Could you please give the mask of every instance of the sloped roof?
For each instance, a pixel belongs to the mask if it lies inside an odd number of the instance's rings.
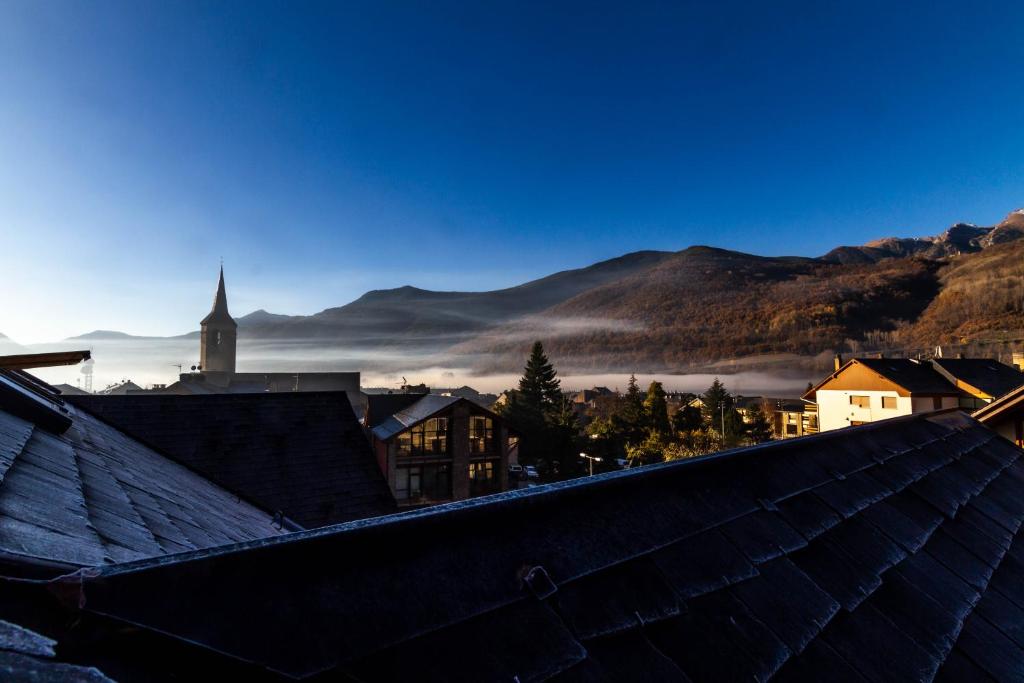
[[[189,469],[165,457],[83,411],[59,402],[57,395],[31,389],[47,386],[23,373],[16,375],[0,371],[0,561],[27,572],[128,561],[278,535],[269,513],[243,501]]]
[[[272,512],[282,511],[286,517],[308,528],[393,513],[395,502],[345,392],[310,392],[264,393],[245,394],[90,396],[68,397],[68,401],[90,412]]]
[[[998,397],[1024,385],[1024,374],[1015,368],[992,359],[933,359],[931,362],[938,372],[954,383],[959,381],[992,397]]]
[[[971,416],[985,424],[993,424],[1002,420],[1005,416],[1014,414],[1019,409],[1024,407],[1024,386],[1020,386],[976,410]]]
[[[92,667],[84,667],[56,661],[55,641],[16,624],[0,619],[0,680],[10,680],[42,682],[112,683],[110,679],[97,669]]]
[[[398,394],[370,394],[366,395],[367,403],[367,427],[372,428],[377,426],[395,414],[407,408],[422,398],[423,394],[396,393]]]
[[[225,324],[230,326],[237,327],[237,323],[231,316],[228,309],[224,279],[223,266],[221,266],[220,271],[218,285],[211,311],[200,321],[203,325],[211,323]]]
[[[333,670],[364,681],[465,681],[750,680],[754,679],[847,680],[1009,679],[1018,675],[1024,658],[1024,538],[1018,534],[1024,514],[1022,452],[960,411],[939,411],[697,458],[518,491],[207,552],[104,568],[96,575],[75,578],[84,610],[152,629],[297,678]],[[195,604],[203,605],[203,619],[195,619]]]
[[[806,400],[815,400],[815,393],[855,365],[860,365],[895,384],[910,394],[956,396],[959,392],[955,387],[927,363],[909,359],[891,358],[856,358],[850,360],[803,395]]]
[[[386,440],[407,429],[433,416],[458,402],[468,400],[459,397],[430,394],[424,394],[419,396],[418,400],[400,409],[396,412],[378,423],[372,430],[375,437],[381,440]]]

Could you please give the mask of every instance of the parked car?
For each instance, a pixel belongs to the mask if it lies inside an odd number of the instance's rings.
[[[510,476],[516,478],[522,478],[524,473],[524,466],[517,464],[510,464],[508,467],[508,471]]]
[[[536,468],[531,465],[523,466],[523,470],[526,478],[531,480],[535,480],[539,479],[539,474]]]

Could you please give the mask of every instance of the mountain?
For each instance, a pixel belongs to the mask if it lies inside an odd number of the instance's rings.
[[[530,319],[496,328],[457,349],[458,353],[475,359],[479,370],[496,371],[522,358],[527,339],[540,330],[549,354],[575,370],[632,369],[682,370],[728,358],[781,353],[812,356],[825,350],[841,348],[847,339],[861,339],[873,333],[892,333],[903,321],[917,318],[939,290],[938,263],[917,258],[894,258],[872,263],[838,263],[809,258],[763,257],[705,247],[692,247],[643,272],[587,291]]]
[[[16,355],[32,352],[26,347],[22,346],[5,335],[0,332],[0,355]]]
[[[139,339],[151,339],[156,337],[139,336],[128,334],[123,332],[107,330],[95,330],[91,332],[67,338],[67,340],[116,340]]]
[[[409,286],[369,292],[348,304],[307,316],[286,316],[260,310],[238,318],[242,342],[298,349],[326,363],[340,351],[364,367],[390,371],[432,366],[471,367],[483,372],[518,372],[532,340],[541,339],[560,369],[576,371],[681,371],[712,367],[734,358],[745,364],[822,362],[835,351],[911,353],[946,343],[984,353],[1003,352],[1024,338],[1024,212],[1018,209],[994,227],[958,223],[933,238],[884,238],[864,245],[839,247],[820,257],[764,257],[700,245],[677,252],[639,251],[579,269],[564,271],[511,288],[479,292],[431,291]]]
[[[344,306],[328,309],[311,316],[254,323],[249,331],[263,339],[328,340],[370,348],[415,348],[421,350],[438,350],[466,339],[495,325],[545,310],[583,292],[643,271],[672,256],[670,252],[641,251],[598,263],[585,268],[564,271],[511,288],[480,292],[450,292],[425,290],[409,286],[385,290],[375,290]]]
[[[915,238],[885,238],[868,243],[862,246],[845,246],[836,248],[823,256],[822,260],[841,263],[874,263],[887,258],[901,258],[916,256],[931,259],[941,259],[962,254],[976,253],[992,245],[1014,241],[1024,236],[1024,209],[1018,209],[1010,214],[1003,222],[991,227],[981,227],[967,223],[957,223],[941,234],[933,237]]]

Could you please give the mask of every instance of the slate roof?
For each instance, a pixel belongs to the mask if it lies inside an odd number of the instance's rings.
[[[331,671],[363,681],[468,681],[765,680],[1016,680],[1024,669],[1024,509],[1022,452],[960,411],[939,411],[717,454],[471,500],[160,561],[144,561],[101,569],[97,576],[74,577],[74,599],[87,612],[157,631],[298,679]],[[203,604],[204,619],[195,619],[195,604]]]
[[[388,514],[396,510],[394,499],[344,391],[197,395],[69,396],[68,401],[87,410],[267,510],[282,511],[287,518],[307,528]]]
[[[56,641],[15,624],[0,619],[0,680],[33,681],[39,683],[52,682],[109,683],[111,680],[94,667],[83,667],[56,661]]]
[[[459,397],[430,394],[419,395],[418,400],[402,408],[377,424],[371,430],[374,436],[382,441],[386,440],[449,407],[460,401],[468,400]]]
[[[271,515],[84,412],[62,402],[53,389],[27,374],[0,371],[0,565],[8,571],[45,574],[85,566],[122,562],[278,535]]]
[[[928,364],[909,359],[896,359],[856,358],[856,362],[861,364],[901,386],[913,394],[931,394],[954,395],[958,393],[955,387],[951,384]]]
[[[400,393],[396,394],[367,394],[366,426],[370,428],[376,427],[396,413],[407,408],[422,398],[423,394],[415,394]]]
[[[1024,374],[1015,368],[992,359],[934,359],[930,361],[936,370],[952,381],[959,380],[994,397],[999,397],[1019,387],[1024,385]]]

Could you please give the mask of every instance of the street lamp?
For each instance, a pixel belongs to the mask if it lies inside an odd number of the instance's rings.
[[[596,456],[591,456],[585,453],[581,452],[580,457],[589,460],[589,475],[593,477],[593,462],[602,462],[604,458]]]

